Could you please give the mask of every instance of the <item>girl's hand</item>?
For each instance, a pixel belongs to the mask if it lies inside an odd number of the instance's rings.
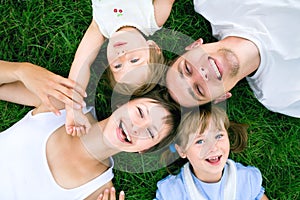
[[[105,189],[104,193],[99,195],[97,199],[98,200],[117,200],[116,197],[116,192],[114,187],[113,187],[109,190],[110,189]],[[121,191],[119,195],[119,200],[123,200],[125,199],[125,195],[124,191]]]

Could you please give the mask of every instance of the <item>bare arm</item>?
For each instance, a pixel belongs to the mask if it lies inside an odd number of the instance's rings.
[[[89,81],[90,75],[90,67],[97,55],[105,39],[104,37],[99,30],[98,26],[94,20],[93,20],[85,33],[84,37],[83,38],[80,43],[75,55],[70,71],[69,75],[69,79],[70,79],[75,81],[82,86],[85,90],[87,86]]]
[[[155,16],[157,24],[159,27],[163,26],[163,25],[167,20],[171,12],[172,7],[175,0],[154,0],[154,4]]]
[[[57,113],[59,112],[58,109],[51,99],[51,97],[55,98],[67,104],[71,105],[76,104],[80,107],[83,100],[84,91],[75,82],[68,79],[55,74],[43,68],[33,64],[29,63],[14,62],[0,61],[0,96],[2,100],[4,100],[16,103],[33,106],[38,106],[42,104],[42,103],[46,105],[50,111]]]
[[[97,55],[105,39],[99,30],[98,26],[94,20],[93,20],[87,30],[82,40],[79,45],[74,58],[69,75],[69,79],[73,80],[78,84],[82,86],[82,88],[86,89],[90,78],[90,67]],[[81,110],[75,109],[68,105],[66,105],[67,116],[66,119],[66,130],[68,134],[75,136],[75,135],[79,136],[83,135],[88,132],[91,125]]]
[[[264,194],[261,199],[262,200],[268,200],[268,197]]]

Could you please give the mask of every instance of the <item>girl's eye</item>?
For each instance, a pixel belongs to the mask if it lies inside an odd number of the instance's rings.
[[[131,62],[131,63],[135,63],[139,61],[139,58],[134,58],[136,59],[132,59]]]
[[[201,139],[197,141],[196,140],[196,144],[203,144],[204,142],[205,141]]]
[[[149,134],[149,136],[153,139],[154,138],[154,134],[152,132],[148,127],[147,130]]]
[[[222,139],[224,135],[222,134],[217,134],[216,137],[217,141],[218,140]]]
[[[142,109],[139,107],[137,107],[139,114],[141,118],[144,118],[144,114]]]
[[[120,64],[118,64],[113,67],[117,69],[121,68],[122,65]]]

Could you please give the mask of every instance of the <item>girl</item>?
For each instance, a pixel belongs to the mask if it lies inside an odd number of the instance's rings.
[[[169,159],[179,154],[180,158],[180,162],[185,163],[181,169],[179,174],[175,175],[170,175],[164,179],[158,182],[157,186],[156,199],[184,200],[203,199],[223,199],[227,200],[242,199],[268,199],[264,194],[264,188],[261,186],[262,182],[262,177],[260,171],[256,168],[250,166],[246,167],[241,164],[228,159],[230,149],[236,152],[243,150],[246,146],[247,142],[247,134],[246,127],[242,125],[229,122],[228,118],[224,110],[215,106],[210,109],[201,109],[192,111],[183,116],[179,129],[178,137],[176,138],[174,147],[170,149],[174,152],[165,158]],[[176,150],[178,154],[175,154]]]
[[[40,99],[27,89],[16,74],[23,70],[29,70],[33,73],[38,72],[35,68],[19,68],[13,71],[6,67],[5,74],[0,77],[0,96],[13,101],[36,107],[23,118],[11,127],[0,134],[0,158],[1,162],[0,169],[0,199],[95,199],[107,187],[111,187],[113,175],[112,169],[113,163],[111,156],[122,151],[131,152],[137,152],[150,151],[160,147],[161,142],[168,144],[174,133],[172,130],[178,122],[179,110],[177,105],[169,101],[167,91],[160,89],[138,98],[133,97],[129,102],[121,106],[107,119],[97,122],[90,113],[91,109],[86,109],[84,112],[92,125],[90,133],[80,138],[67,135],[64,127],[66,111],[61,109],[61,115],[57,116],[50,112]],[[53,104],[59,108],[64,108],[64,103],[53,100]],[[30,80],[23,79],[29,81],[25,84],[30,86]]]

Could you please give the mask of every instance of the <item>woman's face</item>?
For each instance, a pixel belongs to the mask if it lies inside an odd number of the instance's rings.
[[[164,138],[168,135],[170,130],[170,126],[165,123],[165,119],[170,113],[164,108],[159,104],[148,98],[140,98],[138,99],[132,100],[128,103],[123,105],[119,108],[110,116],[106,125],[103,133],[104,141],[111,147],[119,150],[120,151],[133,152],[137,152],[146,150],[154,146],[160,142]]]

